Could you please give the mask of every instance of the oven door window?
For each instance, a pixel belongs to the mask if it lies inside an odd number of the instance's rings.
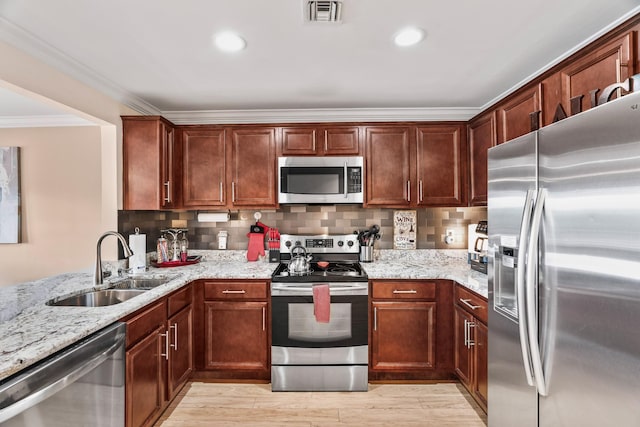
[[[332,303],[331,308],[330,323],[320,323],[315,320],[314,311],[314,305],[306,303],[290,303],[288,306],[288,338],[293,340],[311,342],[327,342],[343,340],[347,340],[352,337],[351,318],[352,308],[350,303]]]
[[[316,321],[313,312],[313,298],[309,296],[280,296],[272,298],[272,346],[317,348],[367,345],[368,339],[368,323],[367,296],[331,296],[331,314],[329,323],[320,323]]]
[[[281,192],[291,194],[325,194],[329,195],[338,194],[344,194],[344,167],[283,167],[281,170]]]

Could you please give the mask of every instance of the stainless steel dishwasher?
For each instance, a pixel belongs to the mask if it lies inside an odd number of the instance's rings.
[[[31,367],[0,382],[0,427],[54,427],[58,426],[73,427],[109,427],[124,426],[125,422],[124,400],[125,396],[125,323],[114,323]]]

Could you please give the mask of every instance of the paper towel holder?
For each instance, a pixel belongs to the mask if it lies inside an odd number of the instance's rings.
[[[228,222],[230,218],[229,212],[197,212],[197,218],[198,222]]]

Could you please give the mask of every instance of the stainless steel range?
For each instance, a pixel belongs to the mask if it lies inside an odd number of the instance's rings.
[[[359,246],[356,235],[347,235],[318,235],[314,236],[282,235],[280,247],[281,263],[273,274],[271,287],[272,303],[272,391],[366,391],[368,387],[368,278],[358,262]],[[319,308],[319,301],[314,299],[314,287],[328,289],[329,299],[322,301],[328,305],[327,318],[320,320],[314,310]]]

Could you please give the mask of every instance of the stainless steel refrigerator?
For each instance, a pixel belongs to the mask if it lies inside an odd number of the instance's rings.
[[[634,93],[612,101],[491,149],[488,155],[488,200],[489,360],[488,427],[640,426],[640,93]]]

